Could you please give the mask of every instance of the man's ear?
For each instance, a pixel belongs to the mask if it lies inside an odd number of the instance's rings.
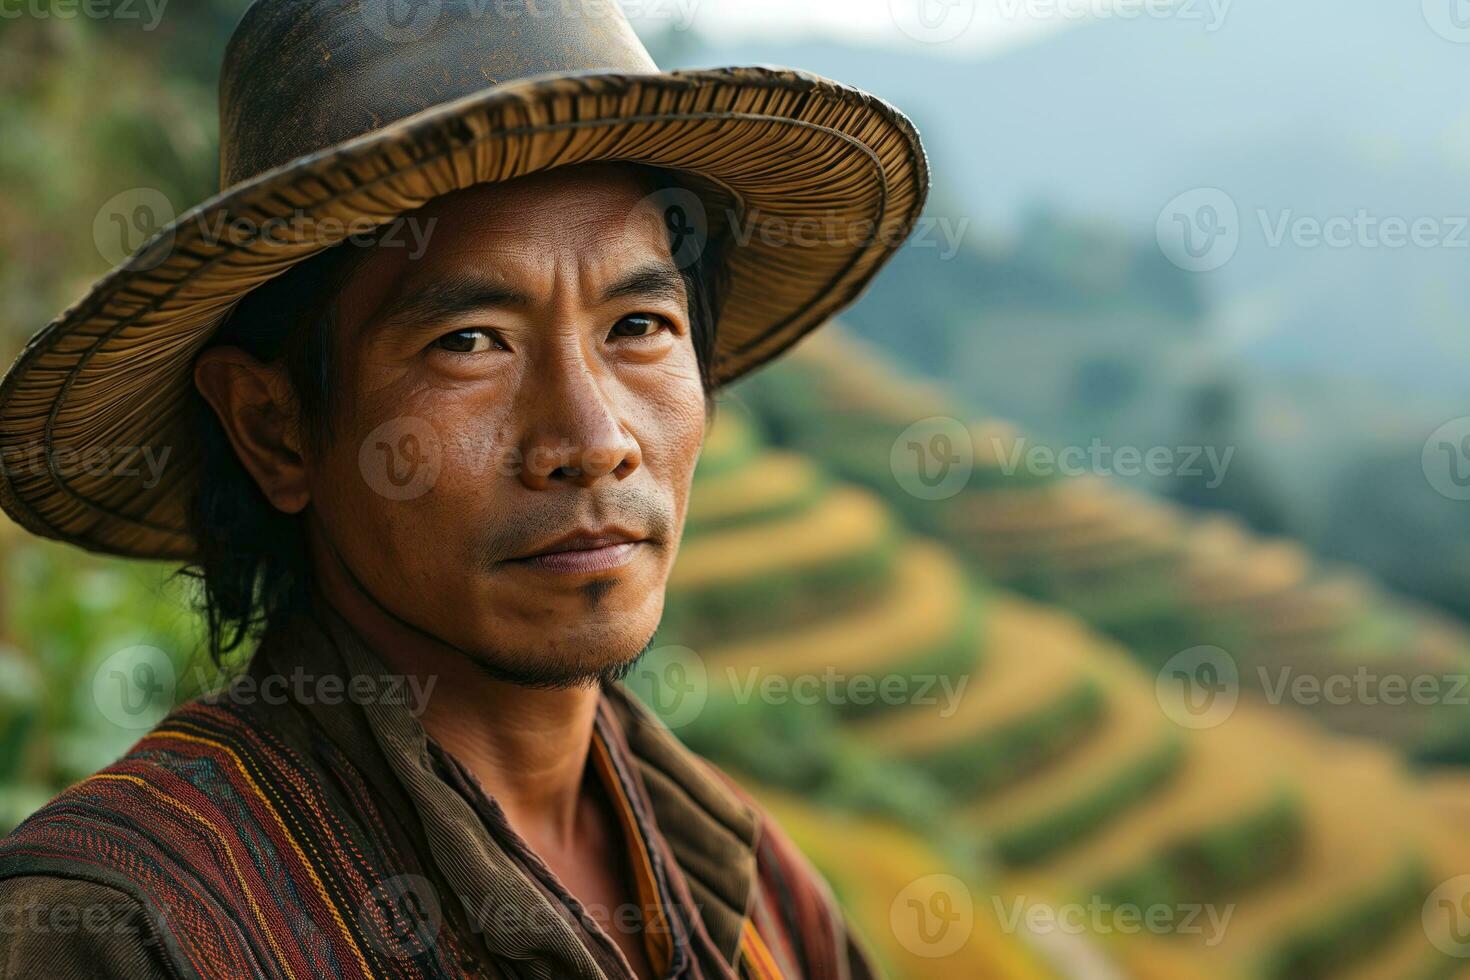
[[[194,366],[195,386],[217,415],[239,459],[273,506],[287,514],[297,514],[305,508],[310,499],[305,461],[302,454],[301,426],[298,405],[283,367],[262,362],[240,348],[225,346],[205,349]]]

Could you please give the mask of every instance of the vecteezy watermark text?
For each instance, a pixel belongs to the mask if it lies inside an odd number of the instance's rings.
[[[1062,934],[1073,935],[1141,934],[1188,936],[1203,936],[1204,946],[1213,947],[1221,942],[1234,911],[1234,904],[1221,906],[1205,903],[1157,903],[1144,906],[1110,901],[1096,894],[1084,902],[1053,904],[1045,902],[1029,902],[1022,895],[1007,903],[1000,895],[992,895],[992,902],[1003,931],[1013,934],[1023,928],[1032,935]]]
[[[1188,272],[1212,272],[1225,266],[1234,258],[1253,225],[1259,228],[1259,243],[1268,249],[1397,251],[1404,250],[1470,250],[1470,215],[1383,214],[1364,207],[1337,214],[1305,214],[1293,208],[1254,208],[1253,217],[1244,217],[1235,199],[1220,188],[1196,188],[1176,196],[1161,210],[1155,227],[1159,247],[1169,261]]]
[[[753,210],[742,214],[730,212],[726,215],[732,242],[743,248],[754,242],[770,247],[803,247],[831,246],[855,248],[875,244],[897,247],[906,243],[910,248],[937,250],[940,261],[948,261],[958,254],[972,221],[967,216],[956,219],[938,215],[923,215],[910,232],[882,227],[874,220],[835,215],[783,216]]]
[[[140,486],[147,489],[157,486],[172,452],[172,447],[94,445],[81,449],[67,445],[32,444],[0,447],[0,466],[11,477],[23,474],[38,476],[49,472],[65,480],[84,474],[90,477],[141,480]]]
[[[142,935],[147,919],[139,919],[134,902],[121,897],[115,901],[101,901],[82,903],[63,901],[36,901],[0,903],[0,936],[30,935],[34,936],[117,935]]]
[[[291,703],[328,706],[349,703],[357,705],[391,705],[405,707],[411,715],[418,717],[426,708],[438,679],[437,675],[425,675],[384,673],[378,674],[362,673],[347,675],[334,673],[312,674],[297,666],[290,674],[272,673],[259,676],[249,672],[234,676],[221,686],[216,685],[220,677],[211,678],[207,671],[196,667],[196,681],[208,692],[205,697],[235,704],[260,703],[275,706]]]
[[[139,187],[117,193],[102,205],[93,220],[94,243],[104,259],[117,265],[127,261],[140,270],[154,269],[169,257],[180,240],[213,249],[314,245],[326,247],[343,243],[406,250],[410,261],[424,257],[438,218],[404,214],[385,222],[363,215],[347,219],[297,210],[262,218],[223,210],[202,211],[178,220],[170,198],[155,188]]]
[[[1234,455],[1235,447],[1195,446],[1112,446],[1095,437],[1087,446],[1075,445],[1059,447],[1036,444],[1029,445],[1026,438],[1001,439],[992,437],[992,448],[1001,470],[1007,477],[1022,470],[1038,476],[1073,476],[1092,475],[1134,477],[1144,476],[1204,478],[1207,489],[1217,489],[1223,481]]]
[[[1223,28],[1234,0],[998,0],[997,9],[1001,17],[1010,20],[1024,19],[1030,21],[1061,20],[1067,21],[1128,20],[1150,19],[1201,23],[1206,32],[1212,33]]]
[[[144,31],[154,31],[160,24],[169,0],[0,0],[0,20],[11,20],[23,18],[67,20],[81,18],[95,20],[140,21]]]
[[[672,30],[686,31],[693,26],[700,0],[460,0],[456,12],[457,20],[478,20],[493,17],[508,29],[526,21],[548,19],[602,21],[620,25],[625,17],[644,24],[655,22],[668,24]],[[364,23],[372,31],[392,43],[411,43],[427,35],[438,23],[445,10],[444,0],[362,0],[358,8]]]
[[[1422,673],[1417,674],[1378,672],[1361,665],[1352,671],[1327,674],[1299,673],[1289,666],[1272,671],[1263,666],[1258,668],[1260,688],[1271,705],[1279,705],[1285,702],[1300,706],[1331,705],[1399,706],[1406,705],[1431,706],[1470,706],[1470,675]]]
[[[885,675],[843,672],[830,665],[823,672],[792,675],[763,671],[758,667],[751,667],[742,672],[727,666],[725,680],[737,703],[794,704],[805,706],[827,705],[837,707],[900,706],[939,707],[938,717],[949,718],[955,713],[970,679],[968,675],[890,673]]]

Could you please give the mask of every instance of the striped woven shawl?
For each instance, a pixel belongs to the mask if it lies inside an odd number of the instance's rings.
[[[428,812],[422,791],[406,783],[376,720],[349,701],[330,707],[226,698],[194,701],[178,709],[115,764],[74,786],[0,842],[0,879],[34,876],[76,879],[113,887],[134,898],[148,914],[150,941],[180,977],[604,977],[560,909],[546,918],[524,878],[507,877],[485,828],[456,817],[458,869],[448,869],[435,822],[460,811]],[[670,884],[678,976],[862,978],[869,968],[845,932],[825,885],[742,792],[686,750],[619,689],[608,689],[599,717],[629,774],[629,787],[648,806],[649,843]],[[251,671],[268,670],[272,655],[331,657],[329,632],[297,626],[289,643],[264,646]],[[471,904],[462,876],[470,871],[488,883],[489,909]]]

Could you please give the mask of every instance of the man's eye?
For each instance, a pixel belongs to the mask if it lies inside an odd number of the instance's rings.
[[[455,353],[478,353],[490,350],[499,346],[497,338],[487,330],[476,328],[469,328],[452,332],[436,339],[433,344],[440,349]]]
[[[638,339],[651,336],[667,325],[668,321],[664,317],[652,314],[633,314],[619,319],[614,325],[609,336]]]

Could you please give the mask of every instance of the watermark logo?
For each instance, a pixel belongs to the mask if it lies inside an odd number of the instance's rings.
[[[1434,946],[1446,955],[1458,958],[1470,958],[1470,873],[1444,881],[1426,900],[1421,909],[1422,924],[1426,935]]]
[[[119,650],[103,660],[94,671],[92,687],[93,701],[101,716],[114,725],[125,730],[143,730],[155,726],[173,706],[177,688],[177,677],[173,662],[163,650],[150,645],[138,645]]]
[[[1448,421],[1435,430],[1424,443],[1421,456],[1422,469],[1429,484],[1436,492],[1448,499],[1462,501],[1470,500],[1470,415]]]
[[[641,658],[626,682],[671,730],[690,725],[702,714],[709,698],[709,674],[703,658],[691,648],[670,644],[652,650]]]
[[[709,242],[709,225],[707,212],[703,201],[696,193],[684,188],[665,188],[644,197],[630,215],[627,224],[627,231],[630,239],[650,234],[663,234],[668,241],[672,260],[679,269],[686,270],[698,262]]]
[[[1192,729],[1212,728],[1226,721],[1234,712],[1240,693],[1240,679],[1237,662],[1227,651],[1215,646],[1198,646],[1177,653],[1166,662],[1156,677],[1156,698],[1165,715],[1182,727]]]
[[[974,468],[974,444],[968,427],[958,419],[945,416],[934,416],[919,421],[905,429],[893,443],[890,453],[890,468],[899,486],[914,497],[926,500],[941,500],[955,496],[968,484]]]
[[[1422,0],[1422,8],[1425,19],[1432,30],[1441,37],[1452,42],[1462,44],[1470,44],[1470,0]]]
[[[416,499],[429,491],[436,483],[442,461],[442,450],[436,430],[426,420],[409,415],[392,419],[378,426],[364,439],[359,452],[359,468],[366,482],[377,493],[390,500],[401,501]]]
[[[1198,188],[1179,195],[1166,204],[1157,219],[1156,232],[1157,241],[1165,257],[1176,266],[1190,272],[1209,272],[1223,267],[1233,258],[1240,244],[1241,232],[1239,211],[1232,198],[1219,188]]]
[[[926,958],[943,958],[954,954],[964,947],[972,935],[974,926],[974,905],[972,892],[960,878],[947,874],[933,874],[913,881],[896,895],[890,907],[890,925],[895,937],[904,948],[915,955]]]
[[[172,204],[166,195],[154,188],[140,187],[122,191],[104,203],[95,216],[93,229],[94,241],[100,255],[111,265],[119,265],[135,255],[146,244],[151,243],[147,252],[136,256],[132,266],[141,271],[153,270],[164,261],[173,249],[174,233],[159,235],[174,224],[176,215]]]
[[[363,931],[383,953],[400,962],[415,959],[434,947],[442,925],[442,907],[436,890],[427,879],[419,875],[405,874],[384,880],[371,889],[358,910],[358,921]]]
[[[425,37],[437,24],[442,13],[443,0],[362,0],[360,10],[362,18],[368,29],[390,43],[395,44],[413,43]]]
[[[954,41],[966,34],[976,18],[977,8],[976,0],[888,0],[891,19],[901,32],[915,41],[928,44],[941,44]]]
[[[620,6],[624,15],[641,25],[657,22],[668,25],[669,29],[678,32],[685,32],[693,28],[701,0],[581,0],[582,6],[595,10],[602,8],[615,13]]]

